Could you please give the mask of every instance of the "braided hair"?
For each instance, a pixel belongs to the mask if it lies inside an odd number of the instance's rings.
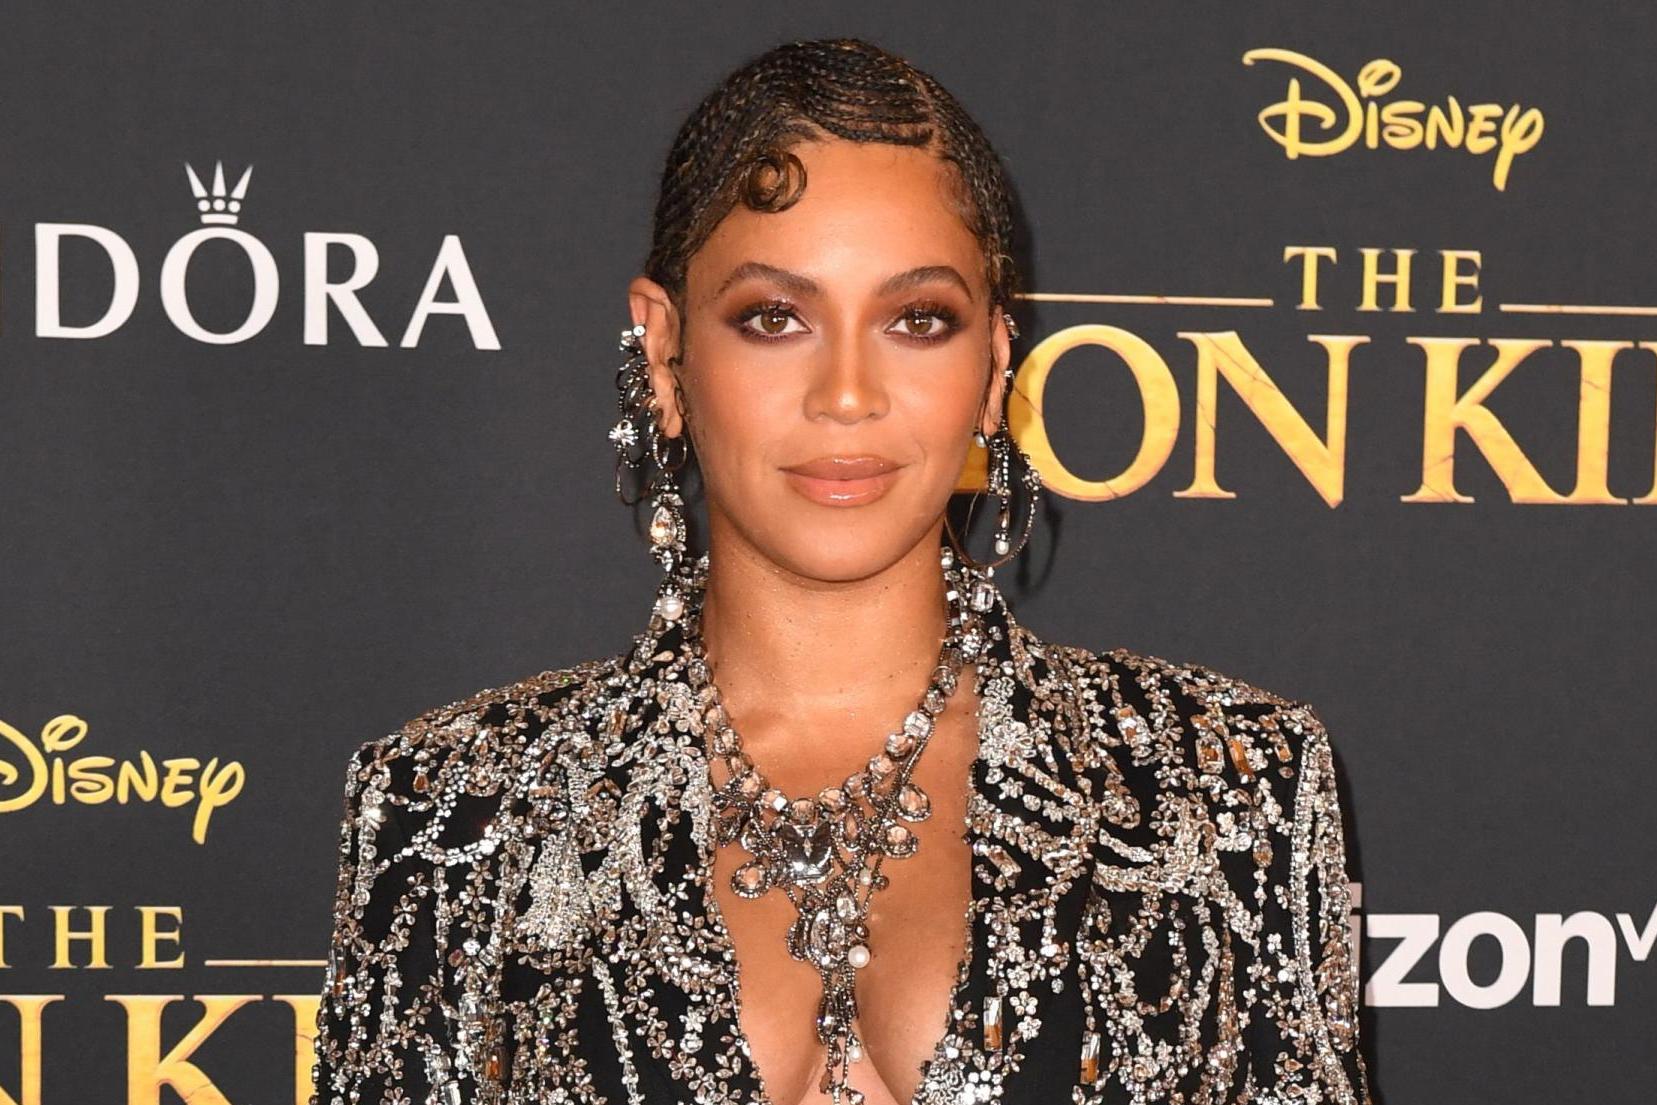
[[[979,126],[939,82],[898,56],[857,38],[792,41],[777,46],[731,72],[690,114],[672,143],[662,175],[645,274],[668,291],[681,316],[689,260],[738,201],[755,211],[780,212],[798,201],[806,185],[805,167],[790,148],[797,143],[834,136],[859,142],[881,142],[928,149],[953,168],[949,189],[964,223],[982,247],[990,310],[1008,305],[1017,290],[1017,273],[1011,253],[1011,190],[1003,165]]]

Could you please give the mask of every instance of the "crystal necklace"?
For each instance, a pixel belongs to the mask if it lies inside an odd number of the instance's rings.
[[[855,973],[870,962],[868,907],[873,893],[889,884],[880,864],[914,854],[919,842],[910,825],[931,816],[930,798],[910,778],[954,689],[963,663],[976,660],[986,643],[979,615],[994,599],[987,580],[956,564],[946,549],[943,555],[947,628],[938,660],[919,703],[862,769],[813,796],[791,798],[771,785],[746,752],[722,705],[700,634],[700,600],[689,604],[680,622],[688,656],[687,675],[713,754],[729,777],[713,796],[718,844],[737,842],[753,856],[732,874],[731,889],[742,898],[756,899],[780,887],[798,911],[786,937],[789,953],[817,969],[823,986],[814,1028],[827,1053],[819,1089],[839,1105],[861,1105],[864,1094],[848,1085],[850,1064],[862,1056],[856,1029]],[[686,589],[701,599],[699,577]]]

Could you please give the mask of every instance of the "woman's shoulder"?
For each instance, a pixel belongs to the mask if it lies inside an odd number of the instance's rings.
[[[1103,681],[1171,705],[1197,706],[1212,711],[1259,708],[1282,710],[1308,707],[1305,700],[1256,683],[1232,670],[1189,658],[1177,658],[1123,646],[1095,647],[1047,639],[1020,625],[1017,634],[1024,639],[1024,649],[1048,657],[1069,670],[1096,681]]]
[[[1243,716],[1254,718],[1273,716],[1292,716],[1304,722],[1315,722],[1315,712],[1306,700],[1244,677],[1228,666],[1222,668],[1196,659],[1177,659],[1124,647],[1116,647],[1094,654],[1093,663],[1121,683],[1131,682],[1140,692],[1154,699],[1165,696],[1186,703],[1191,710],[1214,717]]]
[[[419,770],[418,765],[465,761],[476,774],[492,764],[510,770],[534,743],[546,751],[565,741],[576,741],[593,729],[594,705],[622,688],[627,675],[627,652],[585,659],[496,685],[486,686],[454,700],[421,709],[399,725],[358,745],[352,756],[351,770],[359,774],[375,770],[388,780],[402,780],[404,789],[424,794],[435,785],[436,770]],[[387,773],[387,769],[398,766],[405,770]]]
[[[1123,646],[1094,648],[1032,639],[1046,656],[1078,683],[1081,703],[1091,714],[1094,731],[1104,733],[1107,744],[1119,744],[1137,752],[1160,746],[1165,753],[1178,752],[1202,773],[1228,768],[1248,781],[1267,770],[1300,762],[1309,750],[1328,745],[1329,735],[1317,710],[1309,701],[1242,676],[1233,668],[1190,658],[1178,658]]]

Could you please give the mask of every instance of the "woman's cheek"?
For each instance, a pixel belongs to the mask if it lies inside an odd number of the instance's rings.
[[[756,427],[767,425],[769,415],[757,408],[750,408],[735,418],[722,420],[710,427],[708,453],[704,458],[704,474],[728,492],[745,499],[765,489],[768,466],[765,458],[771,454],[765,440],[755,434]]]

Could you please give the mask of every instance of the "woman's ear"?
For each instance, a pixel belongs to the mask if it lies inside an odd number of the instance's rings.
[[[991,364],[983,420],[977,428],[983,431],[986,437],[993,435],[999,428],[1006,391],[1005,374],[1010,365],[1011,356],[1010,339],[1006,324],[1004,311],[998,308],[991,329]]]
[[[640,275],[631,280],[628,290],[629,306],[633,323],[645,325],[643,348],[649,363],[648,373],[656,399],[657,419],[663,435],[670,438],[680,436],[684,431],[683,421],[675,397],[677,385],[676,373],[668,361],[680,354],[682,321],[667,290],[650,278]]]

